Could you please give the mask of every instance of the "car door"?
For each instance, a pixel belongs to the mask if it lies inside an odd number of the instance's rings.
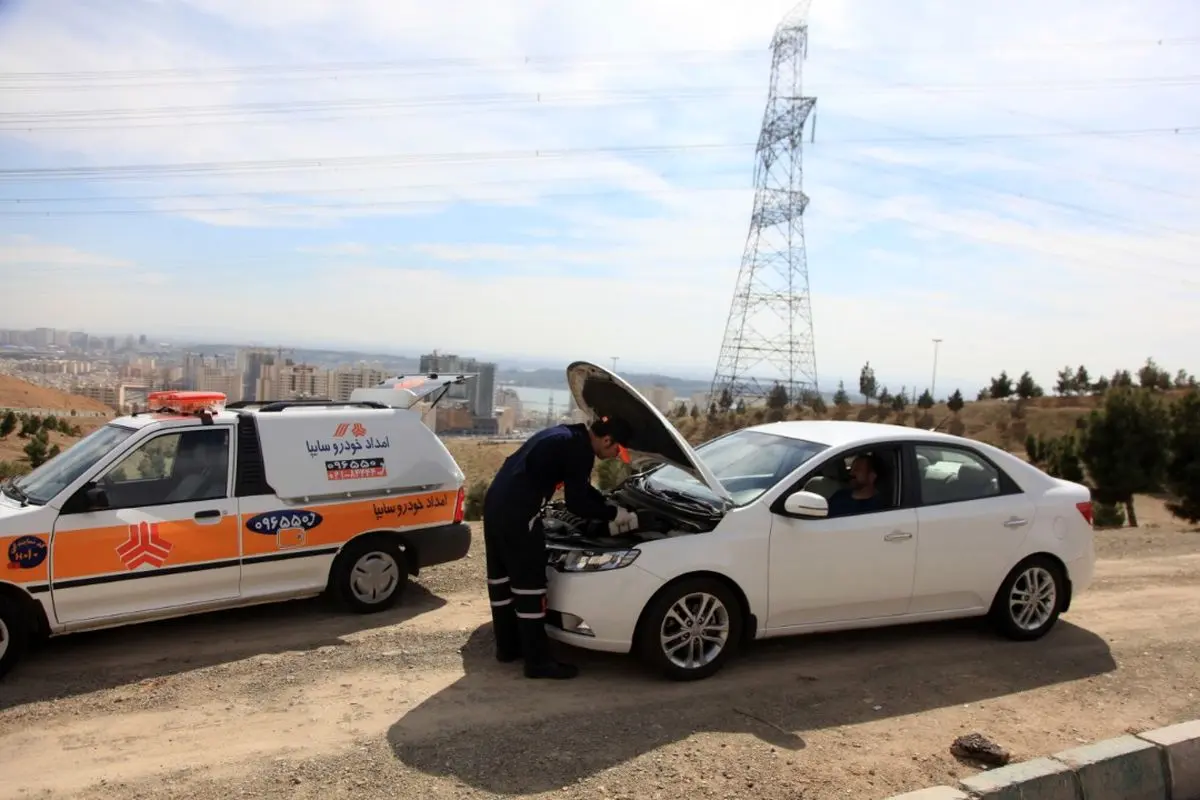
[[[193,428],[174,428],[153,434],[92,480],[66,503],[55,524],[51,545],[51,589],[56,618],[66,624],[149,615],[162,610],[238,598],[240,579],[240,527],[230,481],[232,439],[229,426],[198,425]]]
[[[912,613],[958,612],[990,607],[995,591],[1013,564],[1033,521],[1036,505],[1007,474],[977,450],[967,445],[917,442],[910,447],[916,470],[917,510],[920,529]]]
[[[767,627],[775,629],[867,620],[904,614],[909,606],[914,578],[918,537],[918,518],[904,492],[900,446],[877,446],[838,453],[807,474],[773,503],[770,542]],[[800,518],[787,514],[782,503],[793,491],[805,489],[828,495],[834,490],[843,465],[870,451],[877,455],[889,473],[878,487],[885,500],[885,510],[822,518]]]

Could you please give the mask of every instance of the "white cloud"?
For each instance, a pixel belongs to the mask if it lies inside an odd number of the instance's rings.
[[[203,77],[139,73],[128,79],[77,79],[61,90],[13,90],[0,119],[0,139],[25,157],[0,157],[0,168],[211,163],[193,175],[107,182],[14,184],[0,177],[0,200],[90,193],[144,197],[155,214],[100,217],[109,235],[55,234],[42,219],[0,215],[0,234],[37,234],[37,239],[0,240],[1,317],[26,323],[115,328],[127,323],[168,333],[190,325],[296,341],[317,335],[402,349],[436,345],[571,357],[580,353],[710,369],[719,345],[753,200],[750,150],[679,151],[655,156],[614,150],[550,156],[548,150],[753,141],[761,115],[771,31],[792,0],[766,0],[744,7],[722,2],[588,0],[555,7],[519,2],[191,0],[64,12],[28,3],[0,33],[0,72],[207,69]],[[1161,362],[1187,364],[1200,323],[1195,322],[1197,138],[1074,136],[1083,131],[1186,125],[1192,88],[1160,79],[1196,73],[1196,48],[1086,44],[1165,38],[1200,18],[1187,0],[1139,4],[1070,0],[1057,4],[817,0],[805,86],[819,95],[817,141],[806,152],[807,229],[820,373],[852,377],[866,358],[898,383],[927,373],[929,337],[945,337],[941,371],[982,380],[990,371],[1033,369],[1047,382],[1060,362],[1085,360],[1103,371],[1155,354]],[[187,323],[179,321],[196,294],[177,266],[208,255],[235,266],[247,241],[260,259],[306,265],[284,284],[247,274],[244,296]],[[55,122],[92,130],[48,130],[44,117],[8,125],[5,114],[140,109],[129,123]],[[387,61],[394,66],[315,70],[281,79],[245,65]],[[351,102],[367,105],[302,114],[233,113],[235,105]],[[944,141],[948,138],[1009,132],[1072,134],[1059,138]],[[261,320],[254,309],[265,292],[297,314]],[[203,249],[157,226],[195,221]],[[233,170],[233,163],[303,160],[308,168]],[[53,293],[30,278],[37,263],[65,277]],[[110,284],[100,268],[109,261],[129,271],[124,284]],[[405,312],[371,315],[362,297]],[[122,248],[122,240],[159,239],[155,247]],[[467,217],[456,204],[464,200],[487,211]],[[29,207],[89,209],[75,203]]]

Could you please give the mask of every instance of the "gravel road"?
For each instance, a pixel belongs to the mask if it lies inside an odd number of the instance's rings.
[[[949,755],[949,744],[960,734],[978,730],[1023,758],[1055,751],[1078,743],[1200,716],[1200,534],[1167,526],[1097,534],[1098,582],[1042,643],[1005,643],[973,621],[759,643],[714,679],[675,685],[645,674],[629,658],[572,652],[584,674],[567,684],[524,681],[517,668],[492,661],[480,542],[468,560],[427,571],[393,612],[369,617],[342,615],[318,601],[299,601],[52,640],[0,684],[0,798],[352,798],[535,796],[563,798],[873,798],[973,774]]]

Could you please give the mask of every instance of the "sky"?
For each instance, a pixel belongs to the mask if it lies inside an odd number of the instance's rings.
[[[772,35],[795,1],[546,0],[124,0],[0,1],[0,328],[41,326],[288,346],[334,346],[406,354],[430,350],[563,362],[579,358],[688,377],[712,376],[754,208],[755,150],[769,84]],[[1150,355],[1168,369],[1200,370],[1195,343],[1200,332],[1200,6],[1191,0],[1005,0],[814,0],[802,91],[818,100],[805,134],[802,189],[811,200],[803,216],[818,378],[826,392],[842,378],[853,391],[861,365],[870,360],[881,386],[928,385],[938,338],[937,387],[982,385],[991,374],[1029,370],[1048,388],[1063,365],[1084,363],[1094,375],[1138,366]]]

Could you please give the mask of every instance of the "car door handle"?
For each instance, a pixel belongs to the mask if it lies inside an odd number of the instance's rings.
[[[1028,520],[1017,517],[1012,517],[1004,522],[1003,525],[1008,528],[1018,528],[1027,524]]]
[[[901,541],[910,539],[913,537],[913,533],[896,530],[884,536],[884,541]]]
[[[201,522],[209,520],[216,521],[220,519],[222,515],[220,510],[214,509],[209,509],[195,512],[194,517],[195,521]]]

